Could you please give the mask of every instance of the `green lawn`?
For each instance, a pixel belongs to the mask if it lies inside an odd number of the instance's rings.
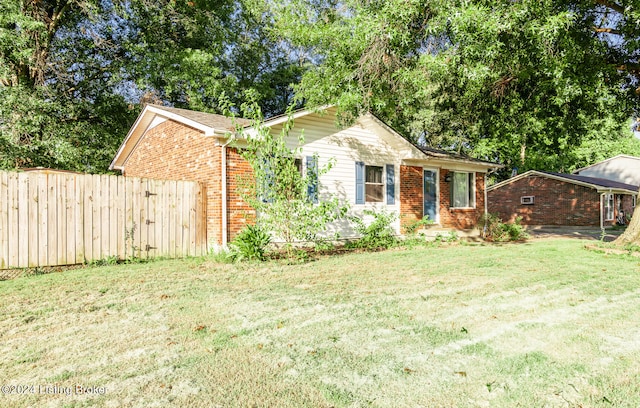
[[[640,407],[640,259],[608,255],[584,250],[585,241],[568,240],[536,240],[521,244],[497,246],[462,245],[342,255],[290,267],[279,263],[222,265],[203,258],[83,269],[0,282],[0,383],[13,394],[0,394],[0,406],[213,407],[610,407]],[[105,388],[93,393],[75,394],[76,386]]]

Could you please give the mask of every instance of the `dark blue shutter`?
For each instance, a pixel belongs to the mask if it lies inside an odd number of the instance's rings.
[[[365,166],[363,162],[355,162],[356,184],[355,204],[365,204]]]
[[[389,206],[395,204],[395,189],[394,164],[386,164],[386,201]]]
[[[265,179],[261,181],[261,200],[266,203],[269,202],[273,202],[272,192],[272,188],[275,181],[275,175],[272,168],[273,164],[272,161],[265,157],[262,158],[262,163],[265,174]]]
[[[306,156],[307,181],[308,179],[307,194],[309,199],[314,203],[318,203],[318,187],[317,160],[317,156]]]

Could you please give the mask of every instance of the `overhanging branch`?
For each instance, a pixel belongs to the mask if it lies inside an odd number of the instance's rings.
[[[605,27],[593,27],[594,31],[597,33],[605,33],[617,35],[622,35],[621,31],[620,31],[616,29]]]
[[[618,64],[617,69],[621,71],[625,71],[631,74],[636,75],[640,75],[640,64],[636,64],[632,63],[630,64],[625,64],[619,65]]]
[[[624,13],[624,7],[614,2],[606,0],[595,0],[595,2],[613,10],[619,13]]]

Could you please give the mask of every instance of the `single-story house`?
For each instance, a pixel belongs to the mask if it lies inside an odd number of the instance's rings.
[[[372,114],[363,115],[351,126],[338,129],[335,107],[325,107],[318,110],[301,110],[294,113],[294,127],[289,135],[293,147],[304,129],[304,142],[299,159],[304,160],[317,155],[320,167],[329,160],[334,161],[331,170],[319,178],[319,200],[334,194],[350,206],[350,215],[358,216],[366,209],[385,210],[396,214],[398,220],[394,227],[398,234],[402,233],[403,226],[427,216],[444,229],[472,229],[486,209],[485,190],[486,174],[500,165],[414,145]],[[238,152],[243,142],[232,135],[234,128],[232,120],[224,116],[156,105],[147,105],[136,120],[118,151],[110,167],[127,176],[198,181],[206,185],[208,241],[212,247],[226,244],[255,216],[255,212],[242,198],[239,176],[252,174],[251,168]],[[288,119],[285,115],[265,121],[265,125],[277,134]],[[334,226],[342,238],[356,236],[349,223],[345,222]],[[242,119],[238,123],[248,128],[250,122]]]
[[[640,185],[640,157],[636,157],[627,155],[619,155],[608,159],[580,169],[573,173],[583,176],[593,177],[612,180],[632,185]]]
[[[487,188],[488,211],[499,216],[505,222],[512,222],[518,217],[522,217],[521,224],[532,226],[583,226],[604,227],[616,224],[620,216],[631,215],[637,199],[638,186],[605,179],[572,174],[551,173],[531,170],[498,183]]]

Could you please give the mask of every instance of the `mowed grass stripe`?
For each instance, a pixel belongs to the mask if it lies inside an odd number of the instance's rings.
[[[640,406],[638,383],[640,368],[640,262],[635,258],[610,256],[584,250],[584,240],[539,240],[517,245],[457,245],[326,257],[304,265],[264,264],[221,265],[205,258],[90,268],[0,282],[0,384],[75,385],[106,387],[105,395],[0,395],[1,406],[239,406],[326,407],[505,406]]]

